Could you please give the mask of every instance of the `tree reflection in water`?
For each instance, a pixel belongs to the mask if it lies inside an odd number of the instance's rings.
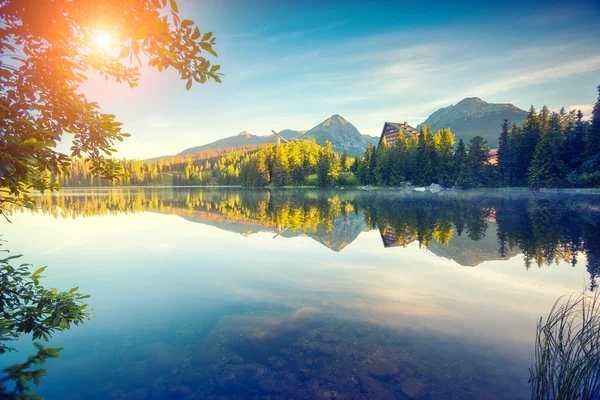
[[[441,252],[457,238],[467,238],[471,253],[483,245],[483,238],[489,243],[489,226],[495,226],[497,242],[492,254],[488,248],[474,264],[490,259],[502,258],[519,253],[523,254],[527,270],[534,265],[540,267],[565,260],[575,266],[580,255],[584,253],[593,288],[600,273],[600,215],[595,196],[572,196],[560,194],[512,194],[487,195],[400,193],[386,192],[368,193],[357,191],[250,190],[230,189],[172,189],[148,190],[123,188],[97,191],[66,192],[38,197],[36,211],[66,218],[150,211],[178,215],[195,222],[205,223],[246,234],[264,230],[287,237],[307,235],[338,252],[358,237],[363,230],[379,229],[385,247],[405,246],[415,241],[422,247]]]

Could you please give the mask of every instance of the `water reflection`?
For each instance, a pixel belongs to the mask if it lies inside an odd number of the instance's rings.
[[[595,197],[576,196],[482,195],[478,196],[281,190],[187,189],[123,189],[61,193],[39,197],[36,213],[58,217],[14,215],[28,243],[43,242],[44,260],[55,268],[66,263],[61,280],[71,280],[93,296],[96,319],[68,337],[64,356],[53,366],[40,391],[48,399],[162,398],[167,399],[504,399],[527,398],[530,358],[537,318],[546,314],[557,296],[581,285],[583,268],[569,266],[578,259],[586,263],[592,279],[597,276],[599,211]],[[8,234],[18,244],[17,231]],[[545,267],[558,261],[558,268]],[[20,250],[35,254],[35,248]]]
[[[248,236],[258,232],[272,232],[275,237],[287,237],[308,236],[334,251],[341,251],[363,232],[373,229],[379,229],[384,247],[405,247],[413,241],[437,255],[449,258],[464,266],[475,266],[485,261],[508,258],[523,252],[527,270],[533,265],[542,266],[565,261],[575,265],[579,254],[584,253],[593,286],[600,273],[600,208],[595,196],[542,195],[514,194],[486,195],[449,194],[434,196],[427,194],[382,192],[378,193],[281,190],[221,190],[201,189],[161,190],[115,189],[106,191],[67,192],[38,197],[36,212],[67,218],[73,218],[124,213],[137,213],[147,211],[178,215],[190,221],[202,223]]]

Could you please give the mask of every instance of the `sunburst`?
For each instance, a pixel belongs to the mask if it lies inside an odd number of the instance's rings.
[[[115,42],[113,37],[109,31],[103,30],[97,30],[92,33],[92,43],[93,47],[97,50],[104,51],[104,52],[111,51],[114,47]]]

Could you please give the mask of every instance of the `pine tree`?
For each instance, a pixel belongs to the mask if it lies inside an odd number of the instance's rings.
[[[435,146],[429,125],[426,125],[421,128],[418,141],[416,166],[415,177],[415,184],[424,186],[429,185],[433,182],[434,175],[435,155]]]
[[[508,164],[509,168],[508,173],[508,186],[515,186],[522,185],[523,183],[520,171],[518,169],[520,165],[518,156],[521,154],[521,148],[523,144],[522,128],[516,123],[514,123],[511,128],[509,139],[509,147],[510,151],[508,155]]]
[[[550,124],[550,119],[551,115],[550,111],[546,105],[544,105],[540,111],[539,115],[540,123],[540,132],[544,134],[548,132]]]
[[[521,183],[525,183],[528,169],[533,157],[534,152],[541,135],[541,121],[539,115],[536,114],[535,108],[531,106],[526,119],[523,125],[523,132],[518,149],[516,170],[517,180]]]
[[[565,173],[564,165],[561,156],[563,152],[563,146],[564,138],[562,132],[562,128],[559,114],[553,113],[548,124],[548,131],[539,141],[532,161],[528,171],[528,182],[530,186],[537,187],[554,187],[562,185]]]
[[[576,113],[571,114],[575,116],[574,121],[570,121],[565,131],[564,130],[565,144],[562,159],[570,171],[572,171],[578,174],[582,172],[582,166],[585,159],[586,141],[585,135],[586,137],[585,121],[583,121],[583,115],[580,110]]]
[[[498,169],[500,184],[504,186],[510,184],[511,159],[510,155],[511,151],[509,137],[509,124],[508,119],[504,119],[501,129],[501,131],[498,143]]]
[[[585,138],[586,170],[591,173],[595,172],[600,173],[600,84],[598,87],[598,99],[593,109],[592,114],[591,124],[587,131]]]
[[[454,162],[455,184],[459,187],[470,187],[470,179],[467,183],[467,178],[466,174],[470,176],[467,163],[467,154],[465,145],[463,139],[461,138],[458,143],[457,148],[454,154]],[[467,184],[467,186],[464,185]]]
[[[407,140],[403,133],[400,133],[397,142],[391,149],[389,157],[390,159],[390,169],[391,169],[389,178],[390,180],[389,184],[392,186],[398,186],[403,183],[406,177],[406,173],[408,157],[407,148]]]
[[[390,148],[388,145],[385,136],[377,148],[376,153],[376,159],[377,163],[374,171],[375,177],[378,185],[383,186],[389,185],[391,169],[390,161],[391,162]]]
[[[471,177],[470,178],[473,186],[477,187],[482,186],[486,186],[488,183],[485,169],[488,161],[490,148],[486,141],[480,136],[475,136],[470,141],[470,142],[467,154],[467,163],[469,167]]]
[[[418,135],[413,135],[407,139],[407,157],[405,169],[406,173],[405,174],[405,179],[409,181],[415,181],[417,159],[418,147]]]

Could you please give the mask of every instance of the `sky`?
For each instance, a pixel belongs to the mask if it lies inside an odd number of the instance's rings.
[[[479,97],[488,102],[513,104],[524,109],[546,105],[552,109],[579,108],[588,116],[596,99],[600,75],[600,4],[597,0],[565,2],[497,2],[301,1],[178,0],[180,16],[196,21],[202,32],[212,31],[217,39],[215,63],[221,64],[222,83],[195,84],[189,92],[173,70],[161,73],[144,66],[139,87],[133,89],[94,77],[82,88],[90,100],[99,102],[104,110],[115,114],[132,137],[117,145],[118,157],[141,159],[177,153],[189,147],[201,145],[245,131],[258,135],[268,134],[272,129],[308,130],[334,114],[339,114],[358,128],[361,133],[378,136],[385,121],[408,122],[415,127],[436,110],[454,104],[466,97]]]

